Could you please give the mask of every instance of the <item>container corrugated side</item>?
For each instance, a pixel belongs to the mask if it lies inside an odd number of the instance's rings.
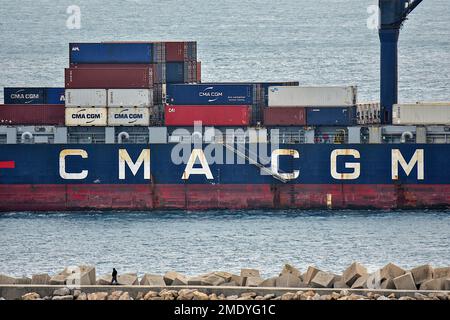
[[[423,102],[424,103],[410,104],[396,104],[393,108],[393,124],[402,125],[450,125],[450,102],[432,103],[434,102],[429,103]]]
[[[107,108],[65,108],[65,122],[66,126],[106,126],[108,117]]]
[[[153,105],[153,89],[108,89],[108,107],[137,107],[148,108]]]
[[[66,94],[66,107],[107,107],[107,89],[66,89],[65,96]]]
[[[146,68],[150,68],[152,72],[153,83],[165,83],[166,71],[166,63],[153,63],[151,64],[71,64],[69,68],[76,69],[129,69],[133,68],[137,69]]]
[[[74,64],[77,63],[104,63],[106,64],[125,63],[145,64],[155,62],[153,52],[153,43],[119,43],[72,43],[69,45],[70,55],[70,63]]]
[[[282,107],[290,106],[288,107],[300,106],[305,107],[310,106],[321,107],[352,106],[356,105],[357,93],[357,89],[355,86],[337,87],[309,87],[287,86],[277,86],[269,88],[268,106],[273,107],[281,106]]]
[[[166,88],[166,103],[173,105],[250,105],[254,104],[254,86],[250,84],[180,84],[168,84]]]
[[[11,105],[0,105],[0,125],[64,125],[65,121],[64,115],[65,111],[64,106],[58,105],[22,105],[15,104]]]
[[[108,126],[150,126],[150,108],[108,108]]]
[[[223,126],[247,126],[250,124],[251,112],[249,105],[231,106],[215,106],[214,108],[210,108],[200,105],[180,106],[166,105],[164,117],[166,126],[194,126],[195,122],[200,121],[202,125]]]
[[[151,68],[147,67],[140,68],[112,68],[108,69],[104,68],[69,68],[65,69],[65,85],[66,89],[111,89],[115,88],[119,89],[124,88],[130,89],[151,88],[153,87],[153,72]]]
[[[356,124],[356,107],[306,107],[306,115],[307,125],[316,126],[348,126]]]
[[[165,42],[166,54],[166,61],[169,62],[195,61],[197,56],[196,47],[196,43],[191,41],[180,41],[176,42]]]
[[[305,108],[301,107],[284,107],[270,108],[264,108],[264,124],[267,126],[301,126],[306,125],[306,112]]]

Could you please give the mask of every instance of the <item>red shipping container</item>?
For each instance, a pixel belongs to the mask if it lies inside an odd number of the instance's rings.
[[[301,126],[306,125],[306,109],[302,107],[269,107],[264,109],[264,124],[267,126]]]
[[[147,66],[140,68],[65,68],[65,89],[131,89],[152,88],[153,86],[153,75],[152,68]]]
[[[165,122],[166,126],[194,126],[194,121],[201,121],[202,125],[221,126],[249,126],[251,114],[250,106],[244,105],[236,105],[232,106],[226,105],[204,106],[186,105],[179,105],[175,106],[169,105],[165,105]]]
[[[187,60],[187,43],[185,42],[166,42],[165,44],[166,56],[166,61],[169,62],[182,62]]]
[[[0,105],[0,125],[65,125],[65,109],[64,105]]]
[[[165,78],[165,75],[158,75],[158,69],[156,65],[157,64],[70,64],[70,68],[73,69],[129,69],[133,69],[150,68],[152,73],[153,84],[162,82],[160,81],[165,79],[160,79],[158,78],[163,77]]]

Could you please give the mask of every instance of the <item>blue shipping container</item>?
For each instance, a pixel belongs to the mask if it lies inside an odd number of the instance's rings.
[[[187,82],[187,73],[185,69],[185,64],[182,62],[169,62],[171,63],[166,63],[166,83],[183,83]]]
[[[45,93],[44,88],[4,88],[4,103],[7,104],[45,104]]]
[[[307,125],[316,126],[345,126],[354,125],[356,122],[356,107],[307,107],[306,110],[306,119]]]
[[[4,104],[32,104],[36,105],[49,104],[58,104],[65,105],[65,88],[47,88],[43,87],[15,88],[8,87],[10,88],[4,88]]]
[[[45,88],[45,104],[60,104],[64,105],[65,103],[65,88]]]
[[[153,44],[149,43],[71,43],[69,47],[70,51],[70,64],[93,64],[97,63],[102,64],[124,64],[128,63],[133,64],[144,64],[153,63]]]
[[[253,104],[253,91],[254,85],[246,84],[225,85],[221,84],[217,85],[211,84],[173,84],[171,85],[167,85],[167,94],[166,103],[174,105],[249,105]]]

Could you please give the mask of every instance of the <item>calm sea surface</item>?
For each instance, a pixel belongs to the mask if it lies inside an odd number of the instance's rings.
[[[377,32],[367,28],[368,8],[377,1],[348,0],[212,1],[76,0],[26,0],[18,1],[0,0],[0,86],[63,86],[64,67],[68,66],[68,43],[81,41],[191,39],[198,41],[199,58],[203,63],[203,80],[208,81],[267,81],[298,80],[302,85],[323,84],[358,84],[360,100],[377,100],[379,93],[379,42]],[[108,272],[114,266],[121,272],[163,272],[174,269],[191,275],[218,269],[237,272],[242,266],[260,268],[266,276],[276,274],[285,262],[293,263],[303,269],[310,263],[331,271],[339,271],[356,259],[373,269],[391,261],[408,268],[423,263],[450,265],[450,212],[373,212],[369,211],[319,212],[213,212],[101,213],[58,213],[48,214],[14,213],[0,215],[0,273],[19,275],[37,272],[54,272],[67,265],[84,263],[97,265],[99,273]],[[399,92],[400,101],[435,100],[449,100],[450,76],[450,7],[447,0],[430,0],[422,3],[407,22],[401,34],[399,50],[400,75]],[[76,4],[81,8],[81,30],[71,30],[66,27],[67,7]],[[0,89],[0,102],[4,95]]]
[[[99,273],[109,272],[114,266],[121,272],[150,272],[163,273],[170,269],[193,275],[215,270],[239,271],[241,267],[252,267],[260,269],[267,276],[276,274],[281,270],[283,263],[289,262],[305,270],[308,265],[315,264],[323,269],[339,272],[353,261],[360,261],[372,270],[392,261],[406,268],[425,263],[450,266],[450,212],[411,212],[342,211],[338,212],[317,211],[313,212],[296,211],[266,212],[221,211],[197,212],[174,211],[147,213],[55,213],[51,214],[15,213],[0,215],[0,273],[20,275],[35,272],[54,272],[64,266],[83,263],[96,265]]]

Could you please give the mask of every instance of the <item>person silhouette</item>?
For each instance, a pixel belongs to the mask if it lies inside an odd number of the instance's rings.
[[[116,284],[116,285],[118,284],[117,277],[117,270],[114,268],[113,267],[112,278],[111,285]]]

